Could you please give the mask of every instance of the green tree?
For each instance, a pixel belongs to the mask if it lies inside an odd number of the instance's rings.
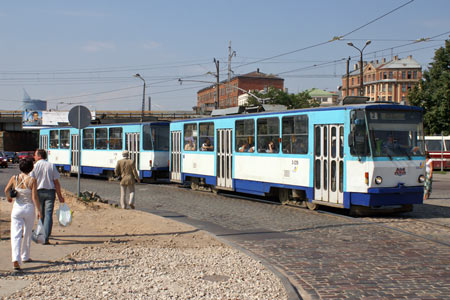
[[[424,108],[424,126],[426,134],[439,134],[443,133],[446,135],[450,135],[450,40],[445,40],[445,46],[436,50],[433,61],[430,65],[429,70],[423,72],[423,76],[421,82],[412,89],[408,94],[408,99],[410,104]]]
[[[287,109],[295,109],[312,107],[316,107],[320,105],[317,101],[313,100],[307,91],[301,92],[297,94],[290,94],[282,90],[271,87],[269,87],[266,93],[256,91],[252,91],[252,93],[259,98],[264,100],[268,104],[278,104],[283,105],[287,107]],[[262,104],[254,97],[249,95],[248,104],[250,106],[256,106]]]

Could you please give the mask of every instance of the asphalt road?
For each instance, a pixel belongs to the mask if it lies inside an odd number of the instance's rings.
[[[376,218],[350,218],[337,211],[314,212],[303,209],[240,199],[187,189],[174,184],[142,184],[136,186],[136,208],[187,223],[210,232],[232,244],[259,257],[286,275],[297,288],[302,296],[314,299],[401,299],[450,299],[450,174],[443,176],[436,173],[432,197],[424,205],[416,206],[414,212],[396,216],[384,216]],[[81,191],[91,190],[112,202],[119,203],[119,184],[101,179],[81,178]],[[76,177],[61,177],[62,187],[75,193],[77,184]],[[17,173],[17,169],[2,169],[0,175],[0,188],[4,190],[4,185],[11,174]]]

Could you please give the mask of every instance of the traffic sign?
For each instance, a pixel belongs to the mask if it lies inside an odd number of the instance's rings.
[[[68,119],[72,127],[80,129],[84,128],[90,125],[91,119],[91,113],[89,109],[84,106],[79,105],[74,107],[69,111]]]

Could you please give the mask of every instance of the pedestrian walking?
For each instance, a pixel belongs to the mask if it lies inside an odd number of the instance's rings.
[[[56,194],[60,203],[64,203],[64,198],[62,195],[59,180],[60,176],[55,166],[51,163],[47,161],[47,152],[43,149],[38,149],[35,153],[35,160],[36,162],[33,170],[29,175],[37,180],[37,192],[40,204],[40,210],[41,218],[44,228],[44,245],[50,244],[49,239],[51,235],[53,223],[53,213]]]
[[[129,151],[126,150],[122,152],[123,159],[118,161],[115,170],[115,176],[121,178],[120,185],[121,194],[120,197],[120,204],[123,209],[127,209],[126,198],[126,193],[128,188],[129,194],[129,200],[128,205],[133,209],[135,209],[135,179],[139,184],[140,182],[139,176],[136,169],[135,164],[129,157]]]
[[[432,163],[433,161],[430,156],[430,155],[427,151],[426,156],[426,176],[425,183],[424,188],[425,186],[424,193],[424,200],[428,199],[430,196],[432,192],[432,181],[433,167]]]
[[[36,179],[32,178],[29,174],[33,169],[33,161],[29,159],[20,160],[19,167],[21,174],[11,177],[5,189],[5,192],[8,202],[13,202],[13,197],[15,199],[11,213],[11,250],[13,266],[15,271],[20,271],[20,265],[24,262],[31,262],[30,254],[31,238],[34,221],[36,215],[35,210],[36,210],[38,220],[40,217],[40,204],[38,199]]]

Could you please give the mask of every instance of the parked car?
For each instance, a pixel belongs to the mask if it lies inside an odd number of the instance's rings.
[[[19,161],[19,159],[16,153],[14,152],[9,151],[5,151],[4,153],[6,157],[8,162],[13,163],[18,163]]]
[[[5,168],[7,168],[8,167],[7,158],[5,157],[3,152],[0,152],[0,167]]]
[[[19,160],[27,158],[29,158],[33,160],[34,160],[34,151],[21,151],[20,153],[19,151],[17,155]]]

